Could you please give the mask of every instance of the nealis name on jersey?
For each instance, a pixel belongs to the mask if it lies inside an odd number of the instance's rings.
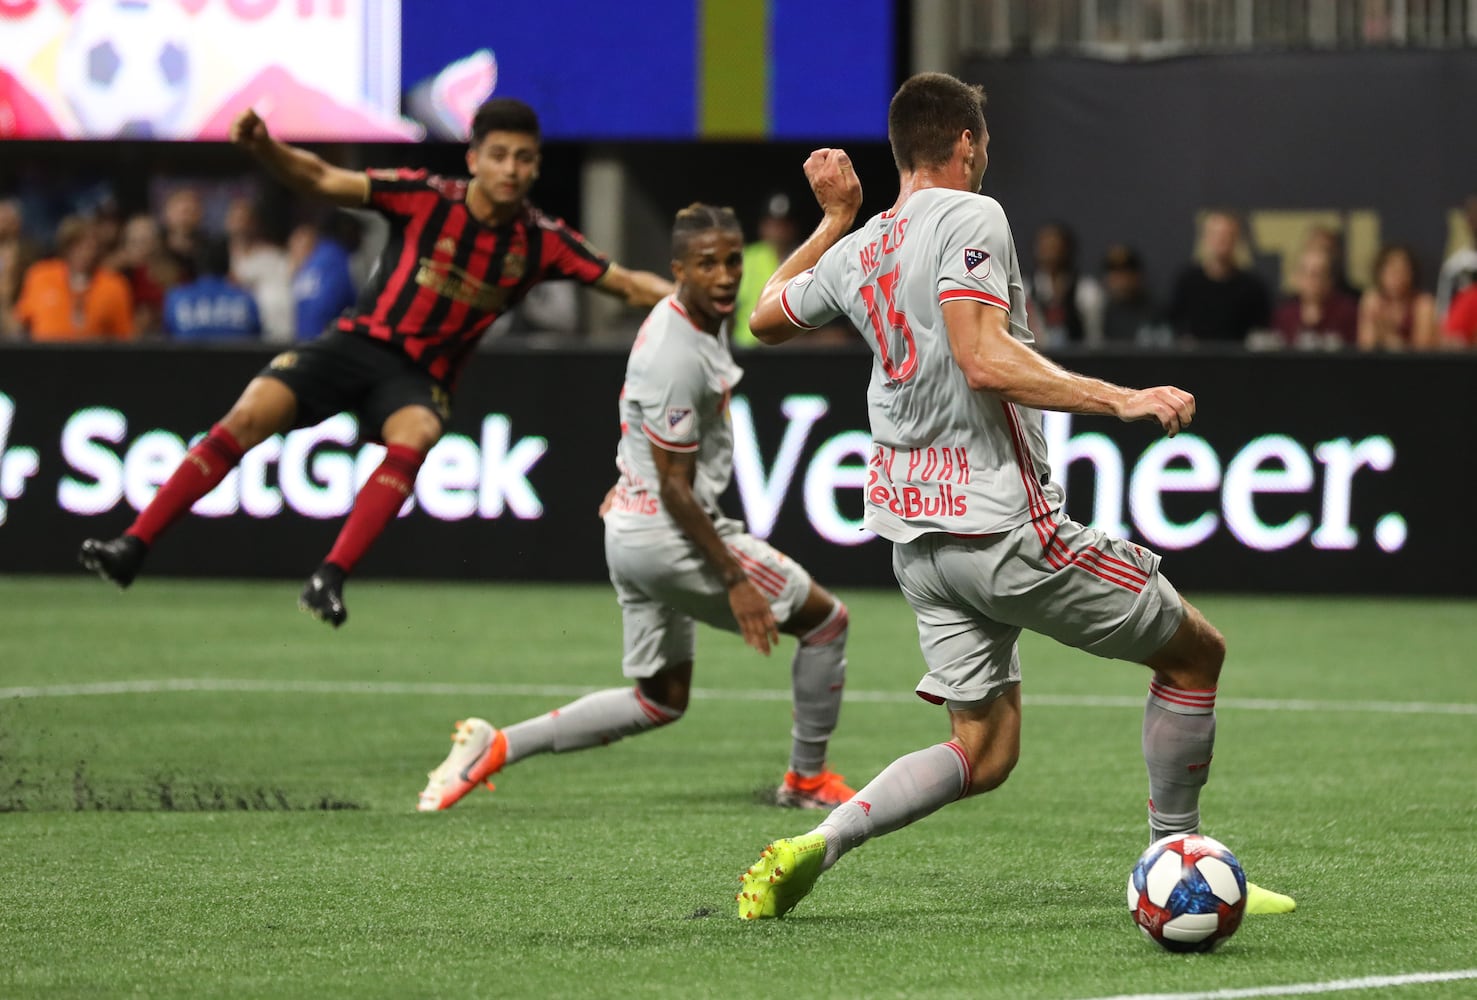
[[[901,246],[904,239],[908,218],[901,218],[896,220],[888,230],[884,231],[879,240],[872,241],[859,250],[859,260],[862,271],[867,274],[878,268],[883,257],[895,251]]]

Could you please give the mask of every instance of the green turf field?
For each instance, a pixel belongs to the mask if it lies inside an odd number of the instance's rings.
[[[1299,897],[1296,915],[1253,918],[1214,956],[1169,956],[1143,939],[1127,917],[1123,881],[1145,841],[1139,730],[1145,673],[1036,640],[1025,643],[1026,743],[1020,767],[1002,790],[957,805],[847,856],[787,920],[750,924],[735,918],[736,877],[770,837],[806,831],[814,819],[761,803],[787,761],[789,647],[767,662],[723,634],[701,633],[696,701],[680,725],[601,750],[527,760],[446,814],[417,815],[413,802],[457,718],[476,713],[503,724],[557,706],[568,691],[619,683],[619,617],[607,588],[356,583],[348,591],[352,620],[338,634],[294,611],[296,584],[143,581],[126,594],[83,579],[0,579],[0,996],[706,997],[1078,997],[1233,989],[1477,968],[1477,613],[1462,602],[1213,598],[1200,603],[1230,638],[1214,776],[1203,803],[1207,831],[1235,849],[1253,879]],[[908,695],[921,669],[911,614],[895,593],[843,591],[853,619],[849,689],[832,763],[858,787],[896,755],[946,737],[944,713]],[[1384,990],[1403,999],[1477,997],[1477,978]]]

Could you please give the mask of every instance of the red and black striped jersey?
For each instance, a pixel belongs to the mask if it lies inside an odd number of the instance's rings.
[[[469,182],[431,175],[423,170],[370,170],[367,207],[383,214],[390,223],[390,236],[374,273],[355,306],[335,322],[339,330],[393,343],[440,382],[452,384],[483,332],[541,280],[571,279],[592,285],[608,271],[611,262],[568,225],[527,203],[515,218],[498,226],[485,225],[472,215],[465,202]]]

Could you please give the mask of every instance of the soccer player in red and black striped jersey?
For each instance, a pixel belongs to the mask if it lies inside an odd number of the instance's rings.
[[[342,411],[355,412],[366,435],[386,445],[386,459],[363,486],[336,543],[300,594],[300,607],[337,627],[348,618],[342,595],[345,578],[409,496],[423,459],[445,430],[456,380],[483,332],[541,280],[574,279],[638,306],[652,306],[674,290],[670,282],[650,272],[628,270],[610,261],[562,221],[542,213],[527,200],[540,163],[540,127],[534,110],[517,100],[498,98],[487,101],[474,116],[466,162],[471,179],[450,179],[412,170],[354,172],[332,166],[312,153],[274,140],[260,118],[249,109],[232,125],[231,138],[288,186],[342,206],[375,209],[389,220],[390,236],[378,267],[357,303],[315,341],[277,356],[246,388],[233,407],[190,452],[123,536],[110,540],[87,539],[79,552],[82,565],[126,588],[158,536],[226,477],[246,451],[274,434],[312,425]]]

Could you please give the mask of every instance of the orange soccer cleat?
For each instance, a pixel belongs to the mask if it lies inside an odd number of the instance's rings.
[[[492,786],[488,779],[502,768],[507,756],[507,737],[484,719],[471,718],[458,723],[452,735],[453,748],[444,761],[428,775],[428,784],[420,794],[417,809],[424,812],[448,809],[479,784],[487,783],[490,790]]]
[[[790,808],[831,809],[844,803],[856,793],[845,784],[845,777],[824,768],[820,774],[813,776],[802,776],[793,771],[787,772],[783,782],[777,790],[775,800],[777,805]]]

